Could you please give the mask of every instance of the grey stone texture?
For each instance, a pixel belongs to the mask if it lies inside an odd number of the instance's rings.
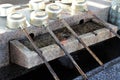
[[[6,24],[6,18],[0,18],[0,27],[1,25],[0,30],[0,67],[4,66],[8,64],[9,64],[10,60],[9,47],[10,49],[9,44],[9,42],[12,40],[17,40],[25,38],[25,36],[21,30],[20,29],[12,30],[7,28],[5,24]],[[95,6],[92,6],[94,5],[89,6],[91,3],[88,4],[90,10],[91,10],[96,14],[100,16],[100,18],[104,19],[102,20],[107,20],[107,18],[108,10],[110,6],[109,2],[102,1],[92,0],[94,1],[90,0],[93,2],[94,2],[98,3],[103,4],[102,7],[103,8],[99,8]],[[67,13],[63,13],[62,16],[68,23],[70,25],[78,24],[80,19],[88,17],[86,18],[90,18],[91,16],[89,14],[85,13],[79,13],[79,15],[77,14],[73,16],[72,17],[68,11],[65,12]],[[35,35],[42,34],[46,32],[46,30],[41,27],[39,28],[31,26],[32,27],[28,27],[27,29],[29,32],[30,33],[34,33]],[[62,24],[58,21],[57,20],[55,21],[50,21],[50,26],[52,30],[54,30],[60,28],[62,28],[60,27],[64,24]],[[1,4],[5,2],[6,3],[7,1],[14,4],[23,4],[24,2],[24,1],[22,0],[14,0],[16,1],[12,0],[13,1],[9,0],[4,0],[2,3],[2,1],[0,2]],[[29,9],[24,9],[26,10],[19,11],[21,12],[26,16],[28,21],[29,21],[29,17],[30,13]],[[99,30],[98,32],[100,33]],[[93,36],[95,35],[90,35]],[[25,0],[25,2],[25,4],[26,2]],[[105,5],[107,6],[104,6]]]
[[[102,66],[95,69],[87,73],[88,77],[89,77],[88,80],[120,80],[120,57],[117,58],[107,63],[102,67]],[[81,76],[74,79],[75,80],[83,80]]]
[[[35,52],[30,50],[25,46],[23,44],[16,40],[14,40],[10,42],[10,46],[11,60],[12,62],[24,67],[29,68],[31,68],[40,64],[44,62],[41,61],[41,59]],[[89,46],[94,44],[105,40],[110,38],[114,36],[108,29],[104,28],[94,31],[97,35],[97,36],[91,33],[92,32],[85,34],[78,36]],[[42,53],[45,58],[49,61],[65,55],[63,51],[55,44],[47,46],[39,49],[42,50],[43,53]],[[69,39],[68,39],[64,45],[66,49],[69,53],[82,49],[84,47],[73,37]],[[117,31],[117,27],[114,26],[110,24],[108,25],[115,31]]]

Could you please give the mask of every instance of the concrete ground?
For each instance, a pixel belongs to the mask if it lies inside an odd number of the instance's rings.
[[[90,77],[88,78],[88,80],[120,80],[120,57],[118,57],[118,58],[106,64],[106,63],[104,67],[100,67],[90,72],[87,73],[87,75],[89,75]],[[73,80],[83,80],[81,76]],[[111,65],[111,63],[116,62],[116,64],[113,65]],[[100,71],[100,72],[97,72],[95,73],[95,71]],[[93,72],[94,74],[92,74]],[[92,74],[92,75],[91,74]]]

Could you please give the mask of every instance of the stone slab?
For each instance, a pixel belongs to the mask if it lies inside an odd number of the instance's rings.
[[[14,40],[10,42],[10,46],[11,60],[12,62],[24,67],[29,68],[31,68],[43,63],[40,57],[35,52],[30,50],[23,44],[16,40]],[[94,34],[90,32],[90,33],[85,34],[78,36],[89,46],[105,40],[111,38],[115,36],[108,30],[109,29],[103,28],[95,31],[94,31],[97,35]],[[55,44],[47,46],[39,49],[42,50],[43,54],[43,55],[48,61],[53,60],[57,58],[65,55],[63,51]],[[69,39],[68,39],[64,45],[66,50],[70,53],[74,52],[83,48],[83,46],[73,37]],[[117,27],[114,26],[109,24],[110,27],[115,31],[117,31]]]
[[[9,64],[10,57],[9,56],[9,41],[16,39],[17,40],[24,38],[25,36],[20,29],[12,30],[7,28],[5,24],[6,24],[6,18],[0,18],[0,23],[1,21],[0,26],[0,67],[4,66],[8,64]],[[86,13],[81,14],[72,16],[71,16],[68,14],[65,15],[64,13],[63,19],[64,17],[65,19],[68,23],[69,24],[71,25],[78,24],[80,19],[88,17],[87,18],[91,17],[90,16],[90,15]],[[93,10],[94,13],[102,16],[99,17],[103,16],[102,15],[106,15],[109,13],[107,12],[109,8],[109,2],[105,2],[105,1],[102,0],[101,3],[101,4],[105,4],[107,3],[108,5],[108,6],[104,6],[103,9],[106,9],[101,13],[100,13],[102,9],[97,8],[94,6],[91,7],[90,10]],[[32,26],[26,29],[30,32],[28,33],[34,33],[34,35],[42,34],[46,32],[46,30],[41,27],[41,28],[32,27]],[[24,0],[6,0],[8,1],[4,0],[3,2],[3,0],[0,2],[1,4],[4,3],[10,3],[8,2],[15,4],[13,5],[18,4],[23,4],[27,2],[27,0],[23,1]],[[55,30],[56,29],[61,28],[61,25],[64,25],[57,21],[50,21],[50,23],[51,29]],[[27,10],[23,10],[20,12],[23,12],[27,18],[29,22],[29,16],[30,12]],[[104,20],[108,19],[107,18],[107,16],[104,16],[103,19]],[[98,0],[97,4],[99,2]],[[101,14],[98,14],[99,13]],[[66,16],[68,17],[65,17]]]

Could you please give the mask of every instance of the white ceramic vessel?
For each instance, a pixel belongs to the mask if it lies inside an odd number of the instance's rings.
[[[24,27],[26,27],[27,26],[26,21],[25,15],[24,17],[23,14],[19,13],[13,13],[9,15],[8,14],[7,21],[7,26],[12,29],[14,29],[18,28],[22,25]]]
[[[29,2],[29,6],[31,10],[38,10],[45,9],[45,2],[42,0],[30,0]]]
[[[45,11],[33,11],[31,14],[30,19],[30,23],[35,26],[42,26],[42,25],[47,23],[48,15]]]
[[[1,4],[0,7],[0,17],[5,17],[9,14],[12,13],[13,9],[12,7],[14,6],[11,4]]]
[[[79,12],[82,12],[87,11],[87,5],[86,0],[76,0],[72,2],[71,11],[73,15]]]
[[[59,17],[62,10],[61,6],[55,3],[50,3],[52,4],[48,4],[46,7],[46,12],[48,13],[48,17],[51,19],[57,19]]]

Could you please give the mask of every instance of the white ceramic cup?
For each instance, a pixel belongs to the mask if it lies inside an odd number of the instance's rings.
[[[51,19],[56,19],[62,14],[59,14],[63,11],[62,10],[61,6],[55,3],[50,3],[52,4],[48,4],[46,7],[46,12],[48,13],[48,17]]]
[[[12,7],[14,6],[11,4],[1,4],[0,7],[0,17],[5,17],[9,14],[12,13],[13,9]]]
[[[26,21],[25,15],[24,17],[23,14],[19,13],[13,13],[9,15],[8,14],[7,21],[7,26],[12,29],[14,29],[18,28],[22,25],[24,27],[26,27],[27,26]]]
[[[47,23],[48,15],[45,11],[33,11],[30,16],[30,22],[32,25],[40,27],[41,26]]]

